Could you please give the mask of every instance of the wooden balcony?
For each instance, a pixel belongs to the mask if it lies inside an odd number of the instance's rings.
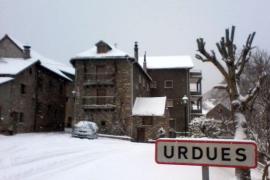
[[[91,110],[98,109],[114,109],[116,107],[115,102],[115,97],[113,96],[83,96],[82,99],[82,105],[84,109],[93,109]]]
[[[85,75],[85,79],[84,86],[88,86],[101,85],[114,85],[114,74],[112,73],[88,73],[86,74]]]

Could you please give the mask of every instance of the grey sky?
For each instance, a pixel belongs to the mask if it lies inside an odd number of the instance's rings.
[[[133,47],[134,41],[138,41],[141,55],[146,51],[148,55],[191,55],[196,63],[196,69],[202,69],[204,78],[203,85],[203,90],[206,91],[216,83],[221,80],[221,76],[208,64],[199,63],[194,57],[196,50],[196,38],[200,37],[204,37],[207,43],[207,47],[211,49],[215,48],[214,45],[224,33],[224,29],[235,24],[237,28],[236,41],[240,48],[248,34],[253,31],[258,32],[255,38],[254,45],[269,51],[270,47],[270,16],[268,11],[270,4],[269,0],[166,0],[54,0],[0,0],[0,37],[7,33],[24,43],[28,43],[36,50],[45,56],[67,63],[72,56],[93,46],[97,41],[102,39],[111,43],[117,43],[118,47],[124,51],[133,54]]]

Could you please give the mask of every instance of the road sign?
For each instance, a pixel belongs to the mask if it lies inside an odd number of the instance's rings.
[[[155,159],[157,163],[162,164],[186,165],[209,166],[227,167],[238,168],[255,168],[257,165],[257,146],[255,142],[251,141],[222,140],[200,139],[160,139],[156,141],[155,148]]]

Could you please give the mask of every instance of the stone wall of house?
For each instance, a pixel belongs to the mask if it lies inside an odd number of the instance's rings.
[[[152,117],[152,120],[153,124],[151,125],[144,125],[143,122],[143,118],[145,117],[134,117],[134,121],[133,134],[132,136],[135,141],[141,141],[137,139],[139,135],[138,134],[138,130],[139,128],[143,128],[145,132],[144,138],[144,142],[146,142],[149,140],[153,140],[159,138],[158,135],[158,131],[161,127],[164,128],[165,132],[165,137],[168,137],[170,128],[169,125],[169,118],[166,116],[162,117]]]
[[[138,65],[134,64],[133,73],[133,104],[134,104],[136,97],[149,97],[150,95],[150,85],[151,81],[143,71],[142,68],[139,68]]]
[[[73,126],[74,122],[74,100],[75,102],[74,83],[72,82],[66,82],[65,89],[66,98],[65,111],[65,127],[70,128]]]
[[[156,86],[155,88],[151,88],[151,96],[155,97],[162,96],[166,96],[167,98],[167,103],[169,100],[173,100],[173,107],[168,107],[170,116],[171,116],[170,122],[172,129],[173,127],[176,131],[180,131],[183,132],[185,127],[185,117],[187,122],[189,122],[189,112],[190,112],[189,108],[189,104],[185,105],[181,102],[183,96],[186,95],[190,100],[189,89],[189,70],[185,69],[149,69],[148,72],[152,78],[153,82],[156,81]],[[173,88],[165,88],[164,84],[166,80],[173,80]]]
[[[101,134],[102,133],[120,134],[127,130],[130,123],[131,105],[131,78],[130,74],[131,66],[129,62],[125,60],[110,60],[106,59],[102,60],[92,60],[79,60],[75,61],[76,74],[75,81],[75,87],[77,94],[75,102],[75,118],[77,122],[81,120],[91,120],[97,123],[100,129]],[[91,106],[95,105],[100,97],[98,97],[98,93],[101,89],[104,91],[106,98],[104,98],[104,104],[108,104],[116,106],[113,108],[99,108],[95,109],[91,108],[85,108],[85,105],[89,105]],[[112,84],[103,83],[86,85],[89,82],[95,82],[95,78],[100,79],[98,76],[105,76],[102,78],[108,79],[112,79]],[[104,66],[102,73],[98,73],[97,66]],[[90,76],[95,76],[94,79]],[[95,74],[99,74],[97,77]]]
[[[12,82],[13,81],[10,81],[6,83],[0,85],[0,133],[6,131],[11,124],[10,118],[11,102],[12,98],[10,92],[11,94]]]
[[[37,95],[36,110],[36,123],[35,127],[36,131],[48,131],[63,130],[64,126],[65,111],[66,97],[65,87],[68,82],[62,78],[61,78],[50,71],[40,66],[37,73],[37,92],[36,90]]]
[[[23,58],[24,54],[23,55],[23,50],[19,49],[14,43],[13,44],[9,38],[3,38],[0,44],[0,57],[17,58]]]
[[[0,88],[5,94],[1,94],[1,103],[3,103],[3,114],[5,114],[4,120],[2,122],[2,128],[4,131],[11,130],[15,133],[26,132],[31,132],[34,130],[35,114],[35,107],[36,95],[35,91],[36,83],[36,74],[37,66],[36,64],[29,67],[17,75],[14,80],[5,84]],[[5,97],[9,97],[8,99]]]

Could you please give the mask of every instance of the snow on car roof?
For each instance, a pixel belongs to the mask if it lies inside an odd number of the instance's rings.
[[[147,69],[166,69],[173,68],[182,69],[189,68],[193,68],[194,66],[192,59],[190,56],[146,56]],[[139,60],[140,65],[143,66],[144,57],[140,57]]]
[[[135,101],[134,106],[132,110],[132,115],[135,116],[164,116],[165,113],[166,97],[137,97]]]

